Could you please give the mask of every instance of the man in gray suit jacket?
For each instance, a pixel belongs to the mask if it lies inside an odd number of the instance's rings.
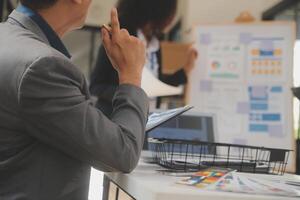
[[[116,9],[112,10],[111,16],[112,26],[110,34],[107,30],[102,29],[102,37],[106,50],[120,77],[120,85],[114,97],[113,104],[114,110],[110,119],[106,117],[92,105],[84,76],[70,60],[70,56],[60,39],[64,34],[82,25],[91,0],[21,0],[22,5],[12,12],[7,21],[0,25],[0,200],[7,200],[29,199],[38,200],[54,200],[58,199],[67,200],[82,200],[87,199],[91,166],[104,171],[116,171],[129,172],[134,169],[138,161],[142,147],[148,108],[147,97],[140,87],[142,69],[145,59],[145,47],[137,38],[130,36],[126,30],[120,29]]]

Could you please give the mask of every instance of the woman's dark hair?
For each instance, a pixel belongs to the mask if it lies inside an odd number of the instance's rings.
[[[23,5],[32,9],[32,10],[36,10],[45,9],[50,7],[54,5],[58,0],[20,0],[20,1]]]
[[[120,22],[122,26],[130,30],[135,30],[138,28],[140,28],[147,23],[152,22],[155,27],[153,28],[158,30],[162,28],[169,19],[175,15],[177,7],[177,0],[119,0],[117,7],[119,14]]]

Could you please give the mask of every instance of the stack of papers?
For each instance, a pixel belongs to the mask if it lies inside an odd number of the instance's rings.
[[[235,192],[266,195],[287,196],[300,196],[300,191],[286,184],[276,182],[268,180],[264,180],[260,178],[256,178],[250,177],[236,173],[229,173],[221,179],[215,184],[207,188],[208,189],[220,191]]]
[[[183,93],[183,86],[181,86],[175,87],[164,83],[155,77],[152,73],[148,68],[144,67],[142,77],[142,81],[141,86],[144,91],[145,91],[149,98],[164,96],[168,96],[179,95]]]
[[[188,178],[186,178],[178,182],[180,184],[188,185],[193,186],[200,188],[206,188],[216,183],[223,177],[227,174],[233,170],[228,169],[216,168],[211,168],[209,169],[200,171],[195,173]]]
[[[300,197],[300,188],[294,187],[285,183],[276,181],[267,180],[260,178],[249,176],[239,173],[233,171],[226,173],[226,171],[220,173],[217,171],[208,173],[206,169],[206,171],[198,172],[190,177],[178,182],[180,184],[190,185],[195,186],[202,189],[227,192],[243,193],[265,195],[285,196],[294,197]]]

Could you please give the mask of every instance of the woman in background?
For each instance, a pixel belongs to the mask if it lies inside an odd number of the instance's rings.
[[[129,33],[144,41],[146,45],[146,58],[147,56],[145,67],[149,69],[158,79],[167,84],[175,86],[181,85],[187,83],[187,73],[193,68],[197,55],[196,51],[191,48],[187,54],[187,63],[179,70],[173,74],[169,75],[162,74],[161,61],[161,55],[159,37],[163,32],[171,23],[175,16],[177,8],[177,0],[120,0],[117,5],[120,23],[121,28],[127,29]],[[90,88],[91,94],[98,97],[97,107],[103,111],[108,116],[112,111],[112,99],[119,82],[117,71],[113,67],[106,54],[104,47],[101,44],[99,51],[96,64],[91,75],[91,81]],[[156,106],[157,108],[159,103],[158,102]]]

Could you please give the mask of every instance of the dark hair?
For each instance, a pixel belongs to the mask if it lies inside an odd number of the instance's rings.
[[[54,5],[58,0],[20,0],[20,1],[23,5],[28,7],[32,9],[33,10],[35,10],[46,9]]]
[[[177,7],[177,0],[119,0],[117,7],[119,14],[120,22],[122,26],[130,30],[135,30],[138,28],[140,28],[147,23],[151,22],[155,26],[154,28],[159,30],[166,22],[168,20],[175,15]]]

